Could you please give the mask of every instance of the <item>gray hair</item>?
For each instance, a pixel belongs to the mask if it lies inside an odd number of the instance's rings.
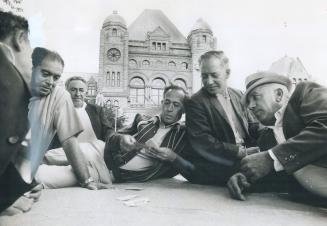
[[[85,79],[83,77],[79,76],[71,76],[73,77],[68,78],[65,83],[65,86],[67,90],[68,90],[70,82],[73,81],[77,80],[81,81],[86,85],[87,83]]]
[[[231,70],[230,71],[229,64],[229,60],[228,58],[223,51],[217,51],[214,50],[206,52],[200,56],[199,61],[199,65],[201,65],[202,64],[204,60],[206,60],[210,59],[214,57],[220,60],[222,66],[226,67],[226,71],[227,75],[229,75]]]

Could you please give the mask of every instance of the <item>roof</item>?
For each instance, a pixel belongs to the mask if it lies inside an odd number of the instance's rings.
[[[212,31],[211,28],[208,23],[201,18],[199,18],[193,26],[191,30],[191,31],[200,30],[207,30]]]
[[[112,14],[107,17],[106,18],[103,23],[103,27],[104,27],[108,25],[120,25],[126,28],[126,22],[123,17],[120,16],[116,10],[112,12]]]
[[[293,77],[298,78],[306,78],[310,79],[312,77],[311,76],[307,71],[301,61],[298,57],[294,58],[286,56],[285,56],[280,59],[272,63],[272,64],[269,70],[270,71],[286,76],[293,78]]]
[[[146,40],[148,32],[152,32],[158,28],[159,27],[165,32],[170,35],[172,42],[179,43],[187,43],[186,39],[182,34],[176,27],[166,16],[161,10],[157,10],[147,9],[142,12],[140,16],[138,16],[136,20],[130,25],[128,29],[129,35],[129,39],[132,40],[137,40],[142,41]]]

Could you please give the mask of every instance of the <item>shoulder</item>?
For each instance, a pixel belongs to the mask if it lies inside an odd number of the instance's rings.
[[[302,98],[309,97],[309,95],[317,95],[317,97],[320,97],[327,98],[327,89],[326,87],[314,82],[299,82],[294,89],[291,99],[298,98]]]
[[[231,95],[232,95],[236,96],[241,99],[243,95],[242,91],[240,91],[240,90],[229,87],[228,86],[228,90],[230,94]]]

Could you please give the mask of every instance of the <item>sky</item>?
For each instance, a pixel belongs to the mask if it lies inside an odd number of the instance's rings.
[[[290,57],[299,57],[307,70],[317,82],[327,85],[327,1],[321,0],[237,0],[119,0],[23,0],[24,16],[28,18],[31,27],[30,35],[32,46],[42,46],[58,51],[63,57],[65,61],[65,72],[77,72],[98,73],[98,67],[100,32],[104,20],[115,10],[126,20],[128,27],[144,9],[160,9],[176,26],[186,38],[197,19],[201,17],[210,25],[214,34],[217,38],[218,49],[223,50],[230,59],[231,75],[229,82],[230,86],[244,90],[244,80],[247,75],[262,70],[267,70],[273,62],[286,55]]]

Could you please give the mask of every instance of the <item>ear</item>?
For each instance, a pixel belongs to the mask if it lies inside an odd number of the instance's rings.
[[[25,31],[21,30],[18,30],[14,32],[12,39],[12,45],[15,51],[20,52],[22,50],[24,42],[25,42],[27,38],[26,34],[27,35]]]
[[[282,89],[280,88],[278,88],[274,90],[275,101],[279,103],[280,102],[283,100],[284,93]]]

